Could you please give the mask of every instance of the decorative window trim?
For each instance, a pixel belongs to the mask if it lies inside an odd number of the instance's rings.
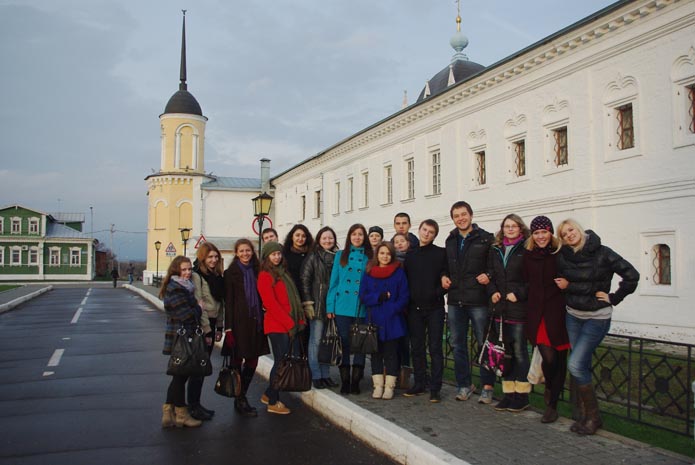
[[[507,184],[522,182],[529,180],[528,169],[528,160],[526,156],[527,150],[527,134],[526,132],[507,138]],[[523,156],[524,160],[523,169],[523,175],[518,175],[517,159],[518,155],[517,151],[520,144],[523,144]]]
[[[334,185],[334,193],[333,214],[335,215],[339,215],[340,213],[341,187],[341,183],[340,181],[336,181]]]
[[[688,88],[695,85],[695,46],[693,44],[685,54],[678,57],[673,63],[671,72],[672,86],[673,116],[674,120],[673,129],[673,144],[674,148],[678,148],[693,145],[695,145],[695,132],[691,131],[691,127],[693,120],[693,115],[690,114],[691,109],[688,92]]]
[[[80,266],[81,266],[81,252],[82,252],[81,248],[77,247],[71,247],[69,250],[69,263],[71,267]],[[77,260],[73,259],[77,258]]]
[[[10,251],[10,266],[22,266],[22,247],[20,246],[11,246],[9,247]],[[18,261],[15,262],[15,251],[18,255]]]
[[[442,194],[442,161],[441,150],[438,146],[429,151],[429,181],[430,179],[429,188],[429,195],[426,197],[434,197]]]
[[[415,179],[416,175],[415,170],[415,159],[411,153],[407,158],[404,159],[404,170],[403,174],[404,178],[402,198],[401,201],[411,201],[415,199]]]
[[[550,175],[572,170],[573,169],[572,142],[572,132],[569,125],[569,119],[563,119],[555,123],[544,126],[545,134],[544,150],[545,156],[545,162],[544,175]],[[555,133],[563,128],[567,131],[567,163],[562,165],[557,165],[556,160],[555,137]]]
[[[59,247],[50,247],[49,250],[49,266],[54,267],[56,267],[60,266],[61,254],[61,248]],[[55,256],[56,260],[53,260]]]
[[[315,190],[314,193],[314,219],[318,219],[321,217],[322,211],[322,191],[320,190]]]
[[[347,187],[346,212],[352,212],[354,209],[354,176],[347,177]]]
[[[40,218],[34,217],[32,217],[28,219],[28,234],[40,235]],[[35,226],[35,230],[32,230],[32,226]]]
[[[487,145],[479,145],[481,146],[470,147],[470,162],[472,175],[471,180],[471,185],[470,190],[481,190],[489,188],[489,176],[487,154]],[[483,180],[480,179],[479,162],[480,153],[484,157],[483,174]]]
[[[390,162],[389,164],[385,165],[383,169],[384,180],[383,191],[383,201],[382,205],[389,205],[393,204],[393,166]]]
[[[39,247],[35,246],[31,246],[29,249],[28,258],[28,265],[33,266],[38,266],[39,264]],[[35,260],[32,259],[35,258]]]
[[[631,76],[623,76],[619,73],[614,81],[609,82],[606,86],[604,92],[604,138],[605,162],[617,161],[642,155],[640,139],[641,130],[640,117],[640,106],[638,96],[638,80]],[[619,114],[621,109],[629,104],[632,108],[633,147],[621,149],[619,140],[620,134]]]
[[[22,221],[21,217],[11,217],[10,220],[10,227],[11,225],[10,232],[12,234],[21,234],[21,225]],[[16,230],[15,226],[19,227]]]
[[[671,297],[678,297],[678,254],[676,232],[675,230],[657,230],[653,231],[646,231],[641,233],[641,282],[638,288],[640,295],[660,296]],[[670,248],[670,270],[671,284],[661,284],[655,283],[653,277],[656,270],[654,262],[654,247],[661,244],[666,245]]]
[[[4,234],[4,217],[1,217],[0,215],[0,234]]]
[[[306,206],[307,208],[306,200],[306,196],[307,195],[303,194],[299,197],[300,206],[299,204],[299,214],[300,212],[299,222],[301,222],[305,221],[306,217]]]
[[[360,208],[365,209],[369,207],[369,172],[369,170],[362,171],[361,176],[362,191]]]
[[[4,246],[0,246],[0,266],[5,266],[5,248]]]

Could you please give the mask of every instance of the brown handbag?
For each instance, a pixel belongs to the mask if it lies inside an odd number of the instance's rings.
[[[218,394],[227,397],[236,397],[240,396],[242,388],[241,378],[239,370],[228,365],[229,361],[228,357],[223,357],[223,365],[219,372],[217,380],[214,386],[214,391]]]
[[[293,392],[302,392],[311,390],[311,373],[306,355],[301,341],[299,341],[299,354],[294,353],[293,348],[295,341],[294,337],[290,337],[288,353],[284,355],[278,364],[272,384],[273,389],[280,391]]]

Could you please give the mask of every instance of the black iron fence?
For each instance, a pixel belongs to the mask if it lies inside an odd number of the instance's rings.
[[[628,420],[682,435],[693,437],[693,419],[694,421],[692,384],[695,377],[695,346],[690,344],[664,342],[643,338],[609,334],[594,354],[592,367],[594,383],[602,412]],[[453,370],[453,354],[447,328],[445,348],[445,366]],[[469,336],[469,351],[472,365],[477,365],[478,346],[471,332]],[[569,403],[569,374],[561,401]],[[543,386],[535,386],[534,391],[542,394]],[[474,375],[479,373],[475,368]]]

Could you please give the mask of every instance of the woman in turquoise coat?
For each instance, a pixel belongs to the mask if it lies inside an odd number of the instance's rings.
[[[327,318],[336,318],[336,325],[342,341],[343,355],[340,367],[341,389],[341,394],[360,394],[359,383],[364,374],[365,354],[354,354],[351,366],[351,358],[349,338],[349,332],[351,324],[361,322],[365,314],[365,309],[359,298],[360,283],[364,274],[368,261],[373,255],[371,246],[366,244],[367,234],[366,228],[361,224],[353,224],[348,231],[344,249],[336,253],[330,279],[326,304]]]

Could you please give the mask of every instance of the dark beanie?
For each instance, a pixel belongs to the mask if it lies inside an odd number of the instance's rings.
[[[275,241],[271,241],[264,244],[263,243],[261,255],[263,259],[267,258],[271,253],[278,251],[282,251],[282,246],[279,242]]]
[[[384,236],[384,232],[382,228],[378,226],[373,226],[369,228],[368,233],[368,237],[371,233],[375,232],[379,234],[383,239]]]
[[[531,233],[537,230],[546,230],[554,234],[554,230],[553,225],[551,220],[545,216],[536,216],[532,221],[530,225],[530,229]]]

